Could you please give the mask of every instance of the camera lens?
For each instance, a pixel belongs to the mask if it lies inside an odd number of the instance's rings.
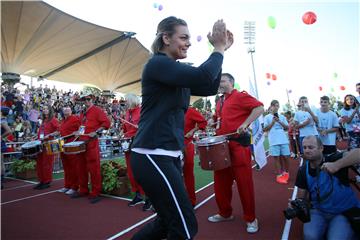
[[[296,209],[291,208],[287,208],[287,209],[283,211],[285,218],[288,220],[295,218],[297,216],[297,212]]]

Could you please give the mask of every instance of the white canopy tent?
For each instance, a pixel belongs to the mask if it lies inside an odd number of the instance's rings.
[[[50,80],[72,83],[87,83],[98,87],[103,90],[119,91],[124,93],[131,92],[137,94],[141,93],[140,79],[143,66],[150,56],[150,52],[134,37],[135,33],[118,31],[95,25],[69,15],[43,2],[37,1],[1,1],[1,28],[2,32],[1,41],[1,55],[2,59],[1,72],[8,72],[35,77],[43,77]]]

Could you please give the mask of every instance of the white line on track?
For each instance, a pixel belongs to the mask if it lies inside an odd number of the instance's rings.
[[[120,232],[108,238],[107,240],[112,240],[117,238],[129,232],[135,228],[141,225],[154,218],[157,214],[156,213],[152,215],[135,224]],[[216,195],[214,194],[213,194],[195,206],[194,209],[197,209],[207,202]],[[213,184],[215,182],[212,182],[207,185],[197,190],[196,193],[197,193]],[[127,200],[129,199],[124,199]]]
[[[5,205],[7,204],[16,202],[28,199],[34,198],[40,196],[49,194],[55,192],[56,192],[60,189],[56,189],[58,190],[55,190],[39,194],[38,194],[31,196],[23,198],[12,200],[7,202],[1,203],[1,205]]]
[[[292,220],[286,220],[283,231],[282,235],[281,240],[288,240],[289,235],[291,226]],[[292,200],[294,200],[296,198],[298,189],[295,185],[294,187],[293,193],[291,199]],[[300,160],[300,163],[299,167],[302,166],[303,162],[303,161],[302,157]]]
[[[6,179],[17,180],[15,181],[20,181],[33,184],[37,184],[39,182],[33,181],[32,181],[20,179],[15,178],[11,177],[5,177]]]
[[[3,192],[17,189],[26,187],[35,185],[33,184],[26,184],[24,185],[15,187],[2,189],[1,192]]]
[[[119,199],[120,200],[131,201],[131,199],[120,197],[112,195],[106,194],[99,194],[102,196],[110,198]]]

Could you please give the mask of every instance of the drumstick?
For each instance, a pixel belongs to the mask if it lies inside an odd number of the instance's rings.
[[[128,124],[134,126],[132,127],[138,128],[138,125],[136,125],[122,118],[119,118],[120,120]]]

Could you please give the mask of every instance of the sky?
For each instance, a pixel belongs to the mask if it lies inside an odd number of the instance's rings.
[[[267,108],[273,99],[279,100],[281,105],[285,104],[288,100],[287,95],[288,90],[290,103],[295,104],[300,96],[308,96],[311,105],[319,107],[319,96],[332,94],[339,97],[341,101],[346,94],[355,94],[355,84],[360,82],[359,13],[359,1],[292,1],[224,0],[220,1],[208,0],[134,0],[130,1],[114,0],[91,1],[87,0],[46,0],[47,3],[69,14],[92,23],[117,30],[136,32],[135,37],[149,50],[155,36],[157,24],[165,17],[174,16],[184,19],[187,23],[191,34],[191,41],[192,45],[188,51],[188,56],[184,61],[193,63],[196,67],[206,60],[210,53],[206,35],[211,29],[214,22],[218,19],[224,19],[228,29],[233,32],[235,40],[234,45],[225,53],[223,72],[231,73],[242,90],[250,91],[250,81],[255,85],[251,56],[248,52],[249,45],[244,44],[244,21],[255,21],[256,26],[255,51],[253,55],[256,80],[259,98]],[[315,12],[317,19],[314,24],[308,25],[302,21],[303,14],[309,11]],[[275,28],[271,28],[267,22],[270,16],[274,18],[276,22]],[[267,79],[266,73],[276,74],[277,80]],[[318,87],[323,87],[321,92]],[[339,89],[345,86],[345,90]]]

